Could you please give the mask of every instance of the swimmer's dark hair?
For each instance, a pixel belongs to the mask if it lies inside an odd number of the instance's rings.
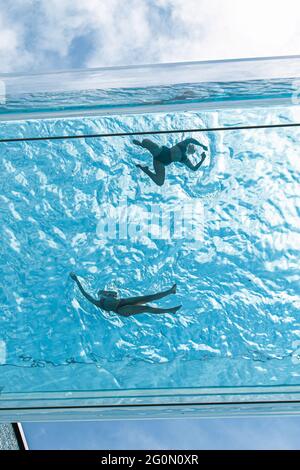
[[[112,290],[98,290],[98,297],[104,296],[108,297],[112,297],[117,298],[117,292]]]

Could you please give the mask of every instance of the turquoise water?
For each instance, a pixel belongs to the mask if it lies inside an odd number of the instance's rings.
[[[268,80],[254,80],[230,82],[220,82],[186,83],[144,87],[103,89],[97,90],[93,89],[80,91],[80,101],[74,92],[21,93],[17,95],[8,91],[5,104],[1,106],[0,113],[9,115],[16,112],[27,113],[38,111],[74,110],[80,108],[84,110],[92,109],[131,108],[146,105],[190,104],[197,103],[201,106],[205,103],[221,103],[238,100],[245,101],[259,99],[265,99],[291,98],[295,89],[295,79],[270,79]]]
[[[229,130],[230,125],[292,123],[299,119],[299,110],[270,108],[203,113],[176,113],[136,116],[34,121],[2,124],[2,136],[51,135],[102,132],[187,129],[186,133],[153,135],[153,141],[163,145],[172,145],[183,138],[193,136],[209,147],[208,158],[196,174],[177,164],[168,167],[165,185],[159,188],[135,167],[135,163],[151,164],[150,155],[132,144],[132,136],[53,141],[1,143],[0,180],[0,310],[0,387],[7,392],[125,389],[129,388],[184,387],[300,384],[300,372],[297,351],[300,343],[299,300],[300,211],[299,174],[300,169],[299,148],[300,128]],[[159,306],[183,305],[176,315],[155,316],[147,314],[126,318],[98,310],[83,298],[69,276],[70,271],[76,271],[89,293],[96,295],[99,288],[117,288],[122,297],[163,290],[177,282],[178,294],[160,301]],[[182,235],[175,236],[161,220],[162,231],[158,234],[159,222],[154,223],[156,235],[145,232],[144,220],[133,229],[141,211],[148,215],[153,207],[166,213],[184,208],[197,208],[197,217]],[[130,229],[126,239],[117,231],[108,237],[98,227],[109,213],[113,219],[119,207],[124,214],[124,200],[128,207]],[[229,127],[224,132],[190,133],[188,128],[204,128],[218,126]]]

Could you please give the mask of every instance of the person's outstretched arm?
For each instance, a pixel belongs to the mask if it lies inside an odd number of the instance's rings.
[[[195,139],[193,138],[188,138],[183,142],[186,142],[188,144],[192,144],[200,146],[204,149],[203,150],[207,151],[208,150],[207,146],[206,146]]]
[[[87,293],[81,284],[78,278],[75,273],[70,273],[70,277],[77,283],[79,289],[86,299],[93,304],[99,307],[99,303],[97,299],[94,299],[91,295]]]

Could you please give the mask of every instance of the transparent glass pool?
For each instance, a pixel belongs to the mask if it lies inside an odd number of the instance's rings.
[[[280,106],[231,107],[227,109],[173,110],[132,114],[54,117],[16,120],[5,119],[1,122],[0,199],[0,310],[0,391],[1,417],[44,418],[88,417],[166,416],[187,413],[200,415],[204,409],[212,415],[218,414],[218,405],[231,405],[231,413],[241,413],[243,403],[248,405],[247,412],[276,411],[284,403],[297,412],[300,380],[299,264],[300,242],[299,142],[300,138],[300,108],[285,103]],[[96,297],[99,289],[116,288],[123,297],[164,290],[177,282],[177,294],[160,301],[159,306],[183,305],[177,314],[154,315],[143,314],[126,318],[97,309],[84,298],[68,275],[75,270],[87,291]],[[196,173],[177,163],[167,167],[165,185],[158,187],[136,167],[137,163],[152,166],[151,154],[131,143],[133,139],[150,138],[160,145],[172,145],[186,137],[194,137],[209,147],[205,163]],[[241,84],[230,86],[231,94],[241,95]],[[178,214],[182,216],[178,230]],[[193,158],[198,162],[200,151]]]

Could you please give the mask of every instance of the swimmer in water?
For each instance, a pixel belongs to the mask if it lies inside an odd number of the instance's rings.
[[[197,171],[205,160],[206,156],[205,152],[202,152],[200,161],[195,166],[190,160],[188,156],[196,152],[195,146],[200,146],[203,150],[208,151],[207,147],[196,140],[192,138],[187,138],[170,148],[165,146],[160,146],[149,139],[145,139],[141,142],[135,139],[132,142],[136,145],[146,149],[153,155],[153,162],[154,172],[151,171],[148,166],[137,164],[135,165],[139,168],[151,178],[153,182],[160,186],[164,185],[165,177],[165,167],[174,162],[178,162],[183,164],[192,171]]]
[[[176,284],[173,285],[171,289],[159,293],[142,296],[131,297],[122,299],[118,299],[116,291],[102,290],[98,291],[99,299],[94,298],[84,290],[76,274],[70,272],[70,277],[76,282],[79,289],[87,300],[99,308],[108,312],[112,311],[123,317],[127,317],[138,314],[145,313],[157,314],[176,313],[181,307],[181,305],[170,308],[158,308],[147,305],[147,302],[158,300],[171,294],[176,294]]]

